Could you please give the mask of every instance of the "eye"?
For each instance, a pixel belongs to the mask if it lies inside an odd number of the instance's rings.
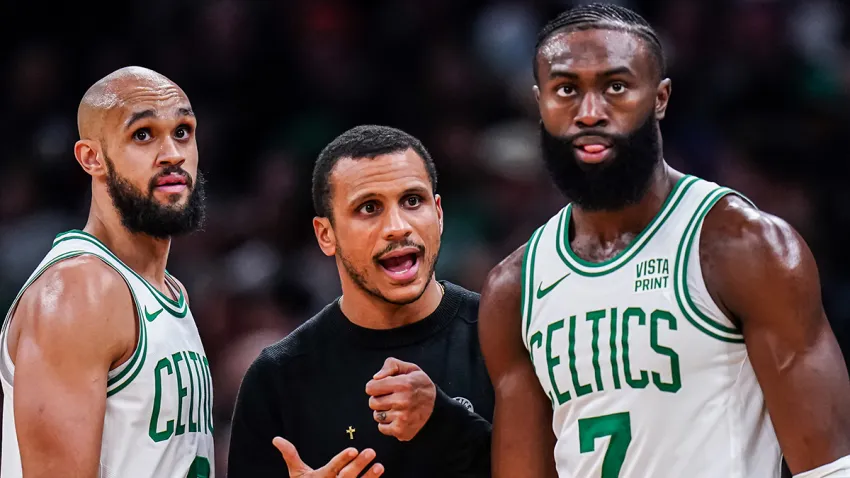
[[[409,196],[404,200],[404,204],[408,207],[414,208],[419,206],[420,205],[422,201],[421,197],[414,195],[410,196]]]
[[[187,125],[181,125],[176,129],[174,134],[177,139],[187,139],[191,132],[191,128]]]
[[[374,214],[378,210],[377,205],[375,202],[371,201],[360,206],[358,210],[360,213],[368,215]]]
[[[624,83],[620,82],[614,82],[608,88],[611,93],[616,94],[620,94],[624,92],[625,92],[626,86]]]
[[[561,97],[567,97],[572,95],[575,93],[575,89],[571,86],[567,85],[562,85],[564,86],[560,86],[556,91],[556,94]]]
[[[148,141],[151,137],[150,131],[146,128],[141,128],[143,129],[136,130],[133,134],[133,139],[134,139],[141,142]]]

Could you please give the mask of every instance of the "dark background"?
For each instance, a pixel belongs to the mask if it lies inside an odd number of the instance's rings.
[[[188,93],[199,120],[198,137],[202,168],[208,179],[210,221],[203,232],[174,241],[168,269],[186,284],[214,374],[218,467],[222,471],[228,443],[228,422],[241,376],[262,347],[284,336],[340,292],[334,261],[320,254],[311,230],[310,171],[317,153],[332,138],[355,124],[378,123],[399,127],[422,139],[436,160],[446,219],[438,276],[478,291],[489,268],[528,238],[532,230],[565,204],[542,170],[537,147],[537,111],[532,94],[531,57],[537,29],[572,2],[533,0],[477,1],[451,0],[394,0],[351,2],[327,0],[236,1],[151,0],[144,2],[2,2],[0,11],[0,305],[5,309],[59,232],[83,226],[87,217],[90,181],[73,158],[77,104],[88,86],[120,66],[143,65],[169,76]],[[739,189],[763,209],[789,220],[809,242],[819,264],[827,313],[846,351],[850,345],[850,276],[845,230],[850,221],[848,175],[850,64],[850,8],[841,0],[770,1],[720,0],[617,1],[638,11],[655,25],[666,48],[673,85],[671,104],[662,126],[666,160],[679,169]]]

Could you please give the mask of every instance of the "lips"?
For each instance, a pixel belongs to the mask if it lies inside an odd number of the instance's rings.
[[[156,180],[155,184],[158,188],[160,186],[181,185],[187,185],[187,179],[183,175],[175,174],[169,174],[160,177]]]
[[[603,161],[608,156],[612,143],[609,139],[603,136],[593,135],[584,135],[574,140],[573,145],[577,150],[577,154],[580,159],[587,163],[595,163]]]
[[[398,282],[408,282],[414,279],[418,271],[419,263],[420,249],[415,247],[404,247],[392,251],[379,257],[377,261],[381,268],[394,280]]]

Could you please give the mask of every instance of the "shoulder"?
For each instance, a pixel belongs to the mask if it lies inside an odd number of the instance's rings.
[[[480,294],[469,290],[461,286],[448,281],[440,281],[444,286],[446,290],[446,294],[452,294],[456,299],[458,304],[457,315],[466,322],[471,324],[477,322],[478,311],[480,300]]]
[[[125,347],[135,348],[136,308],[130,291],[122,276],[113,268],[95,256],[86,254],[61,261],[48,268],[24,293],[16,309],[14,322],[19,331],[44,344],[55,343],[73,343],[76,338],[91,343],[110,343],[122,352]]]
[[[499,263],[488,273],[482,292],[482,302],[492,300],[503,294],[506,294],[511,297],[520,297],[520,292],[522,277],[522,269],[527,245],[525,244],[518,248]]]
[[[730,194],[722,198],[708,213],[703,224],[700,239],[701,260],[711,262],[725,262],[732,261],[742,265],[746,264],[758,266],[750,273],[762,274],[771,272],[792,271],[806,265],[811,256],[808,245],[798,232],[785,220],[757,209],[736,195]]]
[[[294,358],[306,355],[315,350],[316,346],[327,342],[329,335],[333,334],[328,325],[331,315],[337,306],[335,301],[326,306],[319,312],[280,340],[264,348],[255,361],[259,366],[267,368],[277,368],[285,366]]]
[[[739,197],[731,194],[722,198],[708,213],[703,224],[699,243],[700,251],[699,255],[704,277],[710,292],[717,294],[723,303],[735,313],[748,308],[760,300],[790,299],[794,297],[820,297],[820,286],[816,262],[805,240],[788,222],[774,215],[758,210]]]

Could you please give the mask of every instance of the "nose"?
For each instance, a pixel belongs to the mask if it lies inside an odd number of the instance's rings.
[[[403,240],[412,234],[412,228],[400,207],[396,206],[389,209],[384,226],[384,239],[391,242]]]
[[[174,139],[169,137],[162,142],[160,148],[157,158],[157,164],[160,166],[165,166],[180,165],[185,162],[185,157],[180,147]]]
[[[604,99],[599,95],[593,93],[589,93],[584,95],[579,106],[579,109],[574,120],[576,126],[580,128],[603,127],[607,125],[608,121],[605,109]]]

